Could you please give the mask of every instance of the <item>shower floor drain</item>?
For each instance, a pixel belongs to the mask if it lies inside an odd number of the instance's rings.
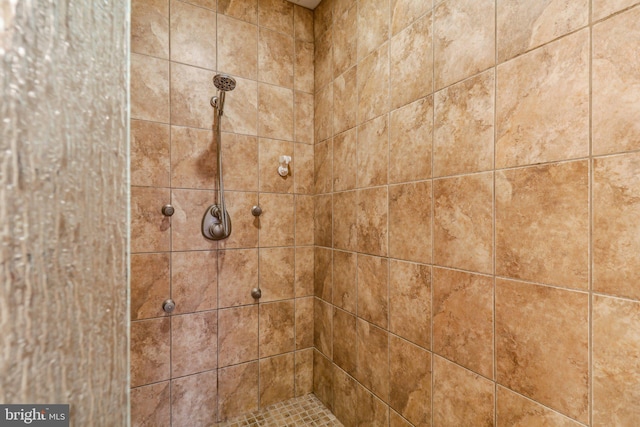
[[[218,423],[216,427],[304,427],[308,426],[315,427],[342,427],[342,425],[337,419],[322,403],[314,394],[309,394],[304,396],[292,399],[269,406],[259,411],[241,416],[224,422]]]

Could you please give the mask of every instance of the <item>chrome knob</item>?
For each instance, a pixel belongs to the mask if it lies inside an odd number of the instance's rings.
[[[172,205],[168,204],[162,207],[162,214],[169,217],[173,215],[175,211],[174,207]]]
[[[253,288],[251,292],[251,296],[255,299],[260,299],[261,297],[261,290],[258,288]]]
[[[260,206],[256,205],[252,207],[251,212],[254,217],[258,217],[262,214],[262,210]]]
[[[168,299],[164,301],[162,307],[165,312],[169,314],[173,312],[174,311],[176,306],[174,301],[172,299]]]

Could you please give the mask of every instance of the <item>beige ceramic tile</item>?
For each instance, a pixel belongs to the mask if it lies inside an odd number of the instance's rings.
[[[494,340],[493,331],[494,281],[492,277],[438,268],[433,268],[433,350],[438,354],[452,361],[488,378],[493,378],[494,365],[493,344]]]
[[[294,156],[294,143],[292,142],[259,138],[259,191],[263,192],[282,193],[292,193],[294,188],[294,180],[293,167],[289,167],[289,174],[283,177],[278,172],[280,155],[290,156],[293,160]]]
[[[130,88],[131,118],[158,122],[169,123],[169,63],[168,61],[132,53],[130,60]]]
[[[131,320],[138,320],[148,318],[165,316],[162,306],[163,301],[169,297],[170,293],[170,265],[168,253],[157,253],[153,254],[132,254],[130,259],[131,289],[130,306]]]
[[[360,125],[357,130],[357,181],[358,187],[366,187],[387,184],[389,161],[388,157],[389,145],[389,127],[388,116],[386,114],[375,119]]]
[[[513,392],[505,388],[497,386],[497,414],[498,426],[516,426],[563,427],[578,427],[582,425],[535,402]]]
[[[258,409],[259,389],[259,370],[258,361],[225,368],[218,371],[218,405],[219,419],[224,420],[236,416],[252,412]]]
[[[435,89],[437,90],[476,74],[494,65],[495,61],[495,2],[491,0],[449,0],[441,2],[434,10],[434,61]]]
[[[315,244],[320,246],[331,247],[332,245],[332,195],[321,195],[315,197],[315,212],[314,216],[315,220],[314,228],[315,236]]]
[[[640,59],[635,48],[640,42],[640,9],[636,7],[599,24],[593,27],[593,87],[593,153],[601,154],[640,149],[640,125],[637,119],[640,112],[640,77],[637,71],[640,66]]]
[[[293,171],[294,181],[294,192],[297,194],[305,194],[309,195],[314,194],[315,190],[314,173],[314,146],[312,145],[300,143],[294,143],[294,153],[290,167]]]
[[[587,25],[589,20],[589,0],[581,0],[569,2],[558,0],[545,0],[532,3],[525,0],[498,0],[497,5],[497,24],[498,58],[500,63],[531,49],[535,48]]]
[[[134,387],[164,380],[170,378],[170,318],[137,321],[131,322],[130,375],[130,385]]]
[[[333,167],[332,163],[333,153],[333,139],[328,139],[314,145],[314,167],[315,189],[315,194],[331,193],[333,180],[332,173]]]
[[[357,251],[357,195],[355,191],[347,192],[334,194],[333,215],[333,244],[335,248],[340,249],[353,251]]]
[[[314,93],[314,43],[297,40],[295,42],[294,86],[294,88],[298,91],[309,93]]]
[[[358,410],[357,415],[357,426],[364,426],[373,427],[376,426],[387,426],[389,423],[389,408],[386,404],[360,384],[356,384],[357,406]]]
[[[429,13],[391,39],[390,50],[390,72],[391,108],[396,108],[433,93],[433,72],[434,68],[433,55],[433,26],[432,13]]]
[[[431,369],[431,353],[402,339],[391,336],[390,341],[389,367],[390,375],[390,396],[389,405],[408,420],[415,426],[431,426],[431,401],[432,393],[431,384],[432,380]]]
[[[295,141],[303,143],[310,144],[314,144],[314,134],[315,130],[314,125],[314,111],[315,107],[314,102],[314,95],[309,93],[299,92],[295,92],[294,97],[294,111]]]
[[[260,407],[263,408],[285,400],[295,397],[294,386],[295,373],[294,352],[279,356],[260,360],[259,364]]]
[[[216,12],[188,4],[181,1],[171,0],[170,5],[170,60],[213,70],[216,70]]]
[[[592,0],[592,6],[593,20],[598,20],[606,17],[614,13],[637,4],[638,4],[638,0]]]
[[[355,5],[356,5],[356,0],[333,0],[334,18],[334,22],[338,20],[340,16],[341,16],[345,13]]]
[[[295,200],[293,195],[285,194],[277,194],[261,193],[259,197],[259,203],[262,208],[263,212],[259,218],[260,228],[260,247],[283,246],[292,246],[294,243],[294,238],[295,224],[294,220],[295,214]]]
[[[589,306],[587,294],[536,285],[498,279],[496,283],[495,315],[497,380],[501,384],[581,422],[587,422],[589,410],[588,363],[588,316]]]
[[[284,0],[258,0],[258,20],[260,26],[292,36],[294,28],[294,21],[293,17],[294,13],[294,4]]]
[[[259,312],[259,355],[261,358],[289,352],[295,350],[295,308],[294,299],[272,303],[260,304]],[[293,358],[291,362],[293,364]]]
[[[171,297],[176,303],[174,314],[180,314],[213,309],[217,309],[217,251],[192,251],[190,252],[172,252],[171,257]]]
[[[314,297],[306,297],[304,298],[296,298],[295,303],[295,346],[297,350],[313,347],[314,342],[314,337],[313,333],[314,319],[313,313],[314,307]]]
[[[382,328],[388,329],[389,307],[388,297],[389,293],[389,286],[388,281],[389,273],[389,260],[385,258],[375,257],[363,255],[358,255],[357,260],[357,313],[359,317],[373,323]]]
[[[385,43],[381,47],[359,62],[357,69],[358,109],[357,120],[359,124],[386,113],[389,109],[390,94],[389,89],[389,43]]]
[[[218,363],[221,368],[227,366],[252,360],[257,359],[259,347],[258,340],[259,310],[257,305],[218,310],[218,342],[219,348]]]
[[[493,169],[494,151],[495,73],[493,69],[435,93],[434,162],[434,176],[442,176],[483,171]]]
[[[358,23],[357,21],[358,33],[357,44],[358,60],[360,60],[375,50],[389,39],[389,21],[390,13],[388,0],[358,0]]]
[[[433,424],[439,426],[489,426],[494,425],[494,383],[484,378],[454,364],[440,357],[436,356],[434,360],[433,374],[434,378],[433,387]]]
[[[307,247],[296,247],[295,252],[295,289],[296,297],[314,296],[314,246],[309,246]]]
[[[375,255],[386,256],[388,251],[388,192],[386,187],[380,187],[364,190],[359,190],[357,193],[358,211],[357,216],[357,236],[358,250],[361,252]]]
[[[389,256],[394,258],[425,263],[432,263],[432,187],[431,180],[413,183],[389,186]]]
[[[131,223],[130,227],[131,239],[131,252],[158,252],[170,250],[170,246],[171,220],[163,215],[161,211],[162,206],[171,203],[170,189],[137,187],[131,187]]]
[[[320,142],[332,136],[333,134],[333,117],[333,84],[329,84],[316,92],[314,100],[314,120],[315,142]]]
[[[215,11],[216,9],[216,0],[188,0],[184,3],[189,3],[197,6]]]
[[[319,352],[314,350],[313,367],[313,392],[326,407],[330,409],[333,405],[333,367],[331,361]]]
[[[133,0],[131,4],[131,52],[148,55],[164,59],[168,59],[169,55],[169,2],[166,0]]]
[[[497,71],[496,118],[496,167],[500,168],[583,157],[589,155],[589,31],[585,29],[499,66]]]
[[[262,137],[292,141],[293,139],[293,90],[260,83],[258,87],[258,109],[259,113],[258,128],[258,135]]]
[[[594,160],[593,181],[593,291],[601,292],[640,300],[640,290],[637,285],[637,278],[640,271],[640,261],[637,256],[640,245],[637,238],[640,228],[637,219],[640,212],[640,179],[637,174],[640,167],[640,154],[635,153],[607,158],[598,158]]]
[[[258,76],[260,81],[284,87],[293,88],[294,50],[294,43],[292,37],[265,28],[261,28],[259,32],[258,47],[258,66],[259,72]]]
[[[271,248],[260,248],[259,250],[259,259],[260,269],[259,273],[260,285],[262,292],[261,302],[266,302],[294,298],[294,276],[295,252],[293,247]]]
[[[578,289],[587,289],[588,285],[589,184],[588,161],[580,161],[496,172],[495,182],[496,196],[496,274],[521,279]]]
[[[484,273],[493,273],[493,172],[438,180],[434,180],[434,264],[447,266]]]
[[[413,22],[428,12],[433,5],[433,0],[391,0],[391,32],[394,35],[401,31]]]
[[[225,190],[248,191],[258,191],[258,143],[257,138],[250,136],[227,133],[222,133],[222,140],[223,172],[224,186]]]
[[[321,36],[316,39],[315,44],[314,66],[315,76],[314,81],[316,90],[319,90],[333,79],[333,32],[331,26],[328,31],[324,32]]]
[[[363,320],[357,319],[357,350],[356,379],[363,385],[381,399],[386,402],[389,396],[389,367],[388,363],[389,357],[389,341],[388,332],[382,329],[378,328]],[[359,410],[364,410],[361,406]]]
[[[314,349],[310,348],[305,350],[296,352],[295,355],[295,380],[296,396],[308,394],[313,392],[313,363]]]
[[[333,274],[334,278],[333,285],[333,304],[342,309],[355,314],[356,308],[357,269],[356,264],[357,257],[355,253],[338,251],[333,251]]]
[[[216,142],[213,132],[208,130],[171,126],[171,186],[175,188],[212,189],[217,188],[217,165]]]
[[[350,375],[355,375],[356,367],[356,316],[334,307],[333,316],[333,362]]]
[[[333,251],[329,249],[320,247],[315,247],[314,264],[314,295],[319,298],[321,298],[327,302],[332,302],[332,290],[333,286],[332,279],[332,257]]]
[[[224,115],[221,125],[224,132],[233,132],[239,134],[254,135],[258,135],[258,84],[254,81],[236,78],[237,84],[235,89],[227,95],[225,100]]]
[[[390,128],[389,135],[390,139],[389,156],[389,183],[396,183],[426,179],[431,177],[433,129],[433,97],[427,97],[414,102],[397,110],[392,111],[390,115]]]
[[[334,405],[333,412],[344,427],[357,427],[357,382],[350,376],[342,370],[334,365]]]
[[[171,415],[170,386],[170,382],[168,381],[131,389],[130,395],[131,407],[131,425],[136,426],[147,426],[170,427]]]
[[[333,30],[333,75],[338,76],[356,64],[357,42],[357,8],[354,2],[352,7],[343,13],[337,15]]]
[[[230,16],[255,24],[257,21],[258,5],[257,0],[218,0],[217,9],[218,13]]]
[[[314,15],[312,10],[296,5],[294,7],[294,31],[296,40],[301,40],[307,42],[314,42],[314,34],[313,23]]]
[[[318,298],[314,298],[314,347],[325,356],[331,358],[333,349],[332,322],[333,324],[333,310],[332,305]]]
[[[333,131],[338,134],[356,126],[357,120],[358,95],[356,91],[357,84],[356,77],[356,67],[353,67],[343,74],[335,78],[333,88]]]
[[[172,380],[171,385],[171,415],[172,425],[181,425],[204,426],[217,418],[217,371],[213,370],[198,374]]]
[[[172,125],[195,127],[205,129],[211,129],[213,125],[213,109],[210,104],[211,97],[215,95],[216,89],[212,81],[215,72],[173,62],[171,64],[171,121]],[[235,97],[236,93],[234,90],[232,98]],[[225,112],[228,110],[225,106]]]
[[[131,185],[163,187],[169,187],[169,182],[170,158],[169,154],[170,150],[169,138],[170,138],[169,126],[162,124],[137,120],[131,120],[130,124],[131,128],[130,139],[130,161]]]
[[[314,34],[316,40],[330,27],[333,22],[333,5],[336,0],[327,0],[325,1],[321,1],[319,5],[315,8],[313,12],[314,18]]]
[[[640,336],[637,326],[640,321],[640,303],[599,296],[594,296],[593,307],[593,425],[601,426],[610,425],[636,425],[640,420],[640,414],[637,403],[640,398],[640,386],[637,380],[640,374],[640,363],[637,356],[640,352]]]
[[[356,157],[357,146],[356,133],[355,128],[335,136],[333,146],[333,185],[334,191],[350,190],[356,188],[357,168],[353,166],[357,164]]]
[[[412,427],[411,423],[410,423],[400,415],[392,409],[390,410],[389,411],[389,427]]]
[[[171,373],[173,378],[217,368],[218,322],[216,310],[206,312],[173,316],[171,320]]]
[[[250,294],[251,290],[258,285],[258,249],[244,249],[242,250],[228,250],[220,251],[218,255],[218,300],[220,308],[254,303],[254,301]]]
[[[175,212],[171,218],[171,247],[174,251],[197,250],[211,250],[217,248],[217,242],[207,239],[203,236],[201,226],[203,216],[209,206],[215,202],[216,193],[212,191],[186,190],[176,189],[172,191],[172,202]]]
[[[392,260],[390,262],[389,307],[389,331],[426,349],[431,349],[431,309],[432,279],[430,266]]]
[[[314,245],[314,215],[315,211],[314,196],[295,195],[295,243],[297,246],[304,245]]]
[[[218,68],[220,72],[250,79],[256,79],[258,75],[258,30],[255,25],[235,19],[219,14],[217,18],[218,26]],[[235,92],[229,95],[235,95]]]
[[[250,213],[253,206],[258,205],[258,198],[257,193],[247,192],[234,192],[225,190],[225,202],[226,208],[232,223],[232,232],[230,236],[223,240],[219,241],[218,245],[219,249],[248,248],[253,248],[258,246],[259,224],[259,220]]]

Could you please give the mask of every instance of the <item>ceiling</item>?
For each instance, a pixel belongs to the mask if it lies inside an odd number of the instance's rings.
[[[320,0],[288,0],[294,3],[310,9],[314,9],[320,2]]]

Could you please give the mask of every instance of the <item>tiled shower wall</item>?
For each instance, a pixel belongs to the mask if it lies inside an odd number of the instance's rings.
[[[314,391],[346,426],[610,425],[640,425],[640,301],[639,223],[640,205],[640,6],[633,0],[524,1],[511,0],[324,0],[315,11],[315,244]]]
[[[132,249],[131,352],[132,425],[162,426],[210,425],[215,422],[312,391],[313,326],[313,57],[314,51],[313,12],[280,0],[202,0],[196,1],[132,0],[131,117]],[[217,92],[211,81],[216,72],[231,74],[238,82],[235,90],[228,93],[224,112],[222,144],[226,197],[233,228],[231,238],[217,243],[202,238],[200,226],[205,209],[216,200],[216,141],[212,130],[213,110],[208,101]],[[290,175],[283,179],[276,173],[280,154],[294,157]],[[171,317],[162,311],[162,302],[171,296],[178,306]],[[170,219],[161,214],[162,205],[171,203],[176,211]],[[263,297],[258,304],[250,296],[251,289],[260,285]],[[260,204],[264,214],[256,220],[251,214],[251,206]]]

